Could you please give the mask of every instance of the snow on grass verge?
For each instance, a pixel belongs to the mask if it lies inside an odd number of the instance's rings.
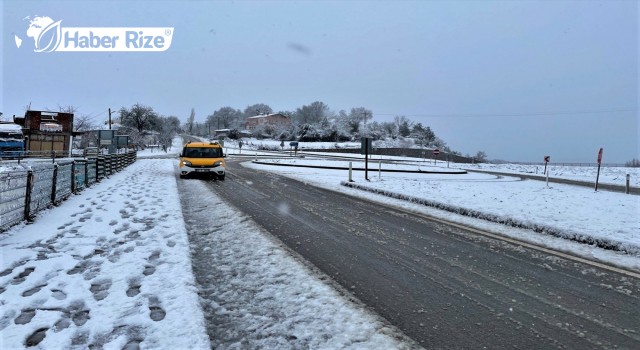
[[[526,222],[507,215],[493,214],[459,206],[399,193],[377,188],[373,188],[345,181],[341,181],[341,185],[404,200],[446,211],[475,218],[481,219],[517,228],[526,229],[539,233],[548,234],[553,236],[591,245],[594,245],[600,248],[609,249],[634,254],[640,254],[640,246],[629,242],[624,242],[614,239],[606,237],[596,237],[589,235],[562,229],[534,222]]]

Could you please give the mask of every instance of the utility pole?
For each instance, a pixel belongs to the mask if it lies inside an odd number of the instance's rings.
[[[363,125],[364,130],[363,130],[365,134],[365,136],[368,136],[368,133],[366,128],[366,124],[368,112],[364,112],[362,113],[364,116],[364,127]]]
[[[108,109],[109,119],[108,121],[109,125],[109,130],[111,130],[111,126],[112,122],[111,117],[111,108]]]

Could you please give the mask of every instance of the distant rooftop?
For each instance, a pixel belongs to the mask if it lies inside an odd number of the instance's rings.
[[[271,116],[279,115],[287,118],[289,117],[280,113],[272,113],[270,114],[265,114],[249,117],[246,119],[252,119],[265,118]]]
[[[5,131],[21,131],[22,129],[20,125],[13,123],[0,122],[0,130]]]

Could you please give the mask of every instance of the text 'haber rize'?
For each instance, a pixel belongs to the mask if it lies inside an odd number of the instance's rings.
[[[71,43],[73,48],[103,48],[108,49],[116,48],[120,39],[118,35],[112,36],[99,36],[90,31],[88,36],[80,35],[77,31],[71,37],[68,31],[64,33],[64,47],[68,48]],[[126,31],[124,42],[126,48],[135,49],[154,49],[163,48],[165,44],[165,39],[163,36],[143,35],[143,31]]]

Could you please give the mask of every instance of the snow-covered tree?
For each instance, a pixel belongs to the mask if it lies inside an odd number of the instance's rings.
[[[139,103],[135,103],[130,109],[123,107],[120,110],[121,123],[126,126],[134,128],[140,133],[146,130],[150,130],[154,127],[157,120],[158,116],[152,107],[143,105]]]
[[[235,127],[239,127],[239,120],[242,114],[242,112],[229,106],[221,108],[217,110],[211,115],[207,116],[207,121],[213,128],[218,129]]]

